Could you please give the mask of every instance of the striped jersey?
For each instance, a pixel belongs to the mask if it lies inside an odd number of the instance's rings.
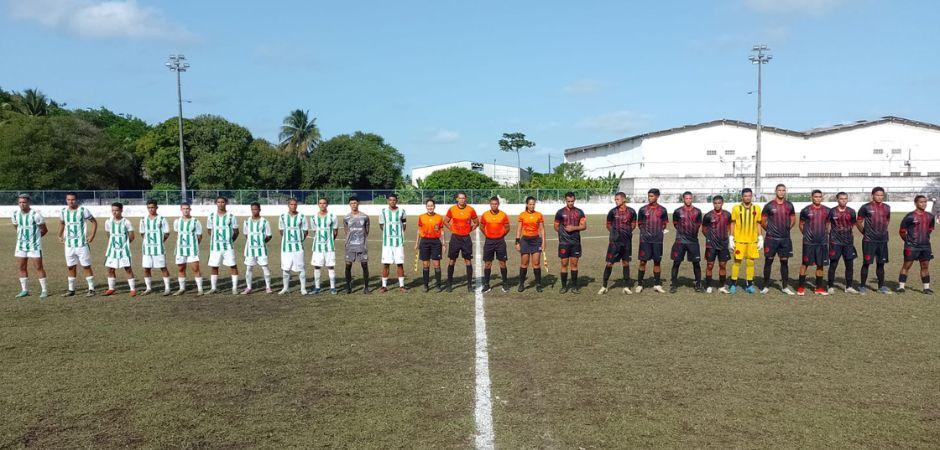
[[[268,220],[263,218],[256,220],[249,217],[244,220],[242,230],[246,237],[246,242],[244,252],[244,257],[267,257],[268,253],[265,240],[268,237],[272,236],[272,232]]]
[[[731,220],[733,223],[732,234],[736,242],[743,243],[756,243],[758,240],[761,217],[761,207],[753,203],[749,206],[745,206],[742,202],[733,206],[731,213]]]
[[[207,227],[211,232],[210,251],[225,251],[233,249],[233,242],[234,231],[238,229],[238,225],[237,218],[231,213],[220,215],[216,212],[211,212],[207,219]]]
[[[13,212],[12,221],[16,228],[17,235],[16,250],[26,252],[34,252],[41,251],[41,234],[40,225],[44,225],[44,218],[37,210],[31,210],[25,213],[20,210]]]
[[[907,214],[902,220],[900,225],[900,229],[905,231],[904,235],[905,255],[911,249],[930,249],[930,236],[934,229],[935,217],[931,213],[924,211],[916,210]]]
[[[292,215],[289,213],[280,214],[279,221],[279,228],[282,232],[281,245],[281,252],[303,252],[303,247],[304,233],[309,229],[306,217],[299,213]]]
[[[139,223],[139,231],[142,237],[142,254],[146,256],[165,256],[166,252],[164,241],[164,235],[170,232],[168,222],[165,217],[159,216],[152,218],[148,216],[141,219]]]
[[[857,214],[857,221],[863,222],[863,242],[874,242],[879,243],[884,242],[888,242],[889,238],[888,229],[888,224],[890,220],[890,206],[885,203],[880,203],[870,202],[861,206]]]
[[[803,226],[803,241],[804,245],[827,245],[829,231],[828,229],[830,212],[829,208],[824,205],[817,206],[810,204],[801,210],[799,218],[800,222]]]
[[[318,213],[310,217],[310,227],[313,235],[312,244],[312,251],[324,253],[335,251],[334,240],[334,233],[338,228],[338,222],[335,215],[327,212],[325,216]]]
[[[131,258],[131,252],[129,239],[130,235],[134,230],[130,220],[123,218],[118,220],[110,218],[105,221],[105,230],[109,235],[106,257],[112,259]]]
[[[194,218],[185,219],[181,217],[174,221],[174,231],[178,233],[176,245],[176,256],[199,257],[199,246],[198,237],[202,235],[202,226],[198,219]]]
[[[404,242],[403,233],[405,220],[405,211],[401,208],[397,208],[393,210],[389,208],[384,208],[381,210],[379,223],[382,224],[383,237],[382,242],[382,247],[404,247]]]
[[[86,222],[92,218],[91,212],[82,206],[73,210],[65,207],[61,212],[60,218],[64,226],[64,233],[63,237],[66,248],[79,248],[87,246],[86,227]]]

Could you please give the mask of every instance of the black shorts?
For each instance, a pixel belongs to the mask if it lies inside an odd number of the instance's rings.
[[[500,261],[506,261],[508,257],[506,243],[504,239],[494,239],[486,238],[483,249],[482,260],[486,262],[490,262],[494,260],[494,258]]]
[[[802,247],[802,266],[814,266],[819,267],[829,265],[829,252],[827,244],[804,244]]]
[[[792,240],[788,238],[786,239],[773,239],[769,238],[764,240],[764,258],[773,258],[775,257],[786,258],[794,257]]]
[[[527,254],[542,253],[542,241],[541,237],[537,236],[531,236],[527,237],[523,236],[519,241],[520,249],[520,254]]]
[[[870,263],[883,264],[889,262],[889,251],[887,242],[869,242],[863,241],[862,246],[863,264],[872,264]]]
[[[461,253],[465,260],[470,260],[473,258],[472,249],[472,241],[470,236],[452,235],[451,236],[448,246],[448,251],[447,255],[449,260],[456,260]]]
[[[654,243],[640,242],[638,253],[638,261],[647,261],[652,260],[656,263],[661,262],[663,251],[663,243]]]
[[[615,241],[609,242],[606,254],[605,262],[611,264],[623,261],[630,262],[632,258],[632,240],[626,241]]]
[[[928,261],[933,259],[932,250],[931,246],[912,247],[905,245],[904,250],[904,261]]]
[[[421,238],[419,245],[419,259],[423,261],[434,260],[440,261],[442,258],[442,244],[439,238]]]
[[[562,259],[573,258],[580,258],[582,253],[582,248],[580,242],[578,243],[559,243],[558,253],[558,257]]]
[[[680,261],[684,258],[686,258],[688,262],[698,262],[701,260],[700,247],[698,243],[685,243],[675,242],[672,247],[671,254],[671,259],[675,261]]]
[[[858,256],[854,245],[841,245],[830,242],[829,245],[829,259],[831,263],[836,263],[839,259],[843,259],[846,261],[852,261]]]
[[[705,254],[705,260],[708,262],[714,262],[716,259],[721,262],[725,262],[731,259],[729,248],[726,246],[722,247],[716,246],[711,245],[710,243],[706,243]]]

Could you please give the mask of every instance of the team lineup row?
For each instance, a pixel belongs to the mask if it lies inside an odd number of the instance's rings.
[[[815,266],[815,293],[825,296],[834,291],[835,273],[840,260],[845,262],[845,292],[865,294],[869,267],[875,263],[879,292],[886,293],[884,266],[888,261],[890,211],[883,188],[872,189],[872,200],[857,211],[847,206],[847,194],[837,193],[838,206],[830,208],[822,204],[822,192],[813,190],[812,203],[797,214],[784,185],[776,186],[775,198],[762,207],[753,203],[751,189],[742,190],[741,201],[726,212],[722,196],[713,197],[713,209],[704,214],[692,204],[693,194],[683,193],[683,204],[670,214],[658,203],[659,191],[651,188],[646,204],[637,211],[627,205],[625,193],[617,193],[605,220],[609,236],[601,293],[606,294],[614,264],[622,264],[624,293],[642,292],[648,262],[652,261],[652,290],[663,292],[661,275],[664,235],[671,221],[677,234],[671,250],[672,267],[670,293],[678,289],[678,273],[683,260],[692,264],[695,291],[736,293],[741,265],[745,266],[744,291],[755,294],[754,261],[764,254],[764,283],[759,292],[769,292],[773,259],[780,260],[781,291],[790,295],[805,295],[808,269]],[[489,291],[493,261],[498,262],[503,292],[509,291],[506,237],[512,227],[497,198],[490,199],[490,209],[479,216],[461,192],[445,215],[437,213],[434,199],[425,203],[427,212],[418,216],[414,250],[423,267],[423,286],[429,292],[432,266],[436,289],[452,291],[456,261],[463,258],[468,290],[474,290],[472,233],[479,228],[485,238],[483,245],[483,292]],[[340,220],[329,211],[327,199],[318,200],[319,211],[309,217],[299,213],[293,198],[278,219],[283,287],[279,294],[289,293],[291,273],[298,273],[301,294],[307,294],[304,242],[310,236],[311,262],[314,269],[313,294],[321,292],[321,270],[327,269],[330,294],[336,294],[335,263]],[[245,294],[251,293],[253,267],[261,268],[267,293],[272,293],[267,244],[274,234],[258,203],[251,204],[251,215],[240,223],[227,209],[227,199],[220,196],[206,220],[209,237],[210,294],[218,291],[219,267],[228,266],[233,295],[239,292],[239,274],[234,243],[244,233]],[[131,297],[138,295],[131,261],[131,243],[140,236],[146,295],[152,292],[152,270],[161,270],[165,295],[172,294],[165,244],[171,232],[167,219],[157,214],[158,204],[151,200],[137,230],[123,214],[123,204],[115,203],[103,227],[108,235],[105,266],[108,270],[108,295],[115,294],[116,270],[125,270]],[[66,206],[60,213],[59,241],[64,245],[68,277],[66,296],[74,296],[78,265],[83,268],[89,296],[95,295],[90,247],[99,226],[89,210],[78,204],[75,194],[66,194]],[[29,196],[22,195],[12,219],[17,232],[15,256],[19,266],[21,290],[17,297],[28,296],[28,261],[38,272],[42,298],[48,296],[42,253],[42,238],[48,231],[42,215],[30,207]],[[924,294],[932,294],[929,284],[930,238],[935,223],[924,196],[915,197],[915,209],[903,218],[898,231],[905,244],[897,292],[905,291],[907,273],[914,261],[919,261]],[[581,254],[581,232],[587,229],[585,212],[575,206],[575,195],[568,193],[552,224],[558,235],[561,292],[579,292],[578,265]],[[531,267],[537,291],[542,292],[542,266],[545,222],[532,196],[519,216],[514,245],[520,257],[517,291],[525,290],[528,271]],[[191,206],[184,202],[171,230],[177,234],[174,258],[178,269],[178,296],[186,292],[187,271],[192,271],[198,295],[204,295],[199,246],[203,239],[203,224],[191,215]],[[390,267],[396,266],[399,290],[405,291],[404,264],[406,216],[393,194],[380,214],[382,275],[380,292],[387,292]],[[369,216],[359,211],[355,197],[349,204],[351,212],[343,217],[346,293],[352,292],[352,265],[359,261],[363,272],[364,292],[369,294],[368,255]],[[796,292],[791,289],[787,260],[794,255],[790,231],[797,223],[803,236],[802,258]],[[858,286],[853,283],[855,251],[854,228],[862,234],[862,262]],[[630,279],[633,231],[639,231],[637,283]],[[702,282],[700,235],[705,239],[706,274]],[[441,280],[441,259],[448,258],[446,284]],[[712,278],[717,261],[719,276],[717,285]],[[727,277],[727,262],[732,260],[731,277]],[[827,282],[823,280],[825,266],[829,266]]]

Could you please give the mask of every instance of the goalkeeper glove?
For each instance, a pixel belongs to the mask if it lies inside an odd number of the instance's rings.
[[[757,246],[758,250],[761,250],[763,248],[764,242],[764,237],[762,236],[758,236],[758,241]]]
[[[734,250],[735,246],[735,241],[733,236],[729,236],[728,239],[728,244],[729,250]]]

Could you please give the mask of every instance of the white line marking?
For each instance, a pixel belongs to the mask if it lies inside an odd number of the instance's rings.
[[[492,413],[491,384],[489,372],[488,349],[484,305],[484,299],[482,291],[482,259],[479,228],[476,228],[474,238],[475,268],[474,272],[476,288],[475,293],[475,374],[476,378],[475,391],[475,420],[477,433],[475,439],[477,449],[495,449]]]

